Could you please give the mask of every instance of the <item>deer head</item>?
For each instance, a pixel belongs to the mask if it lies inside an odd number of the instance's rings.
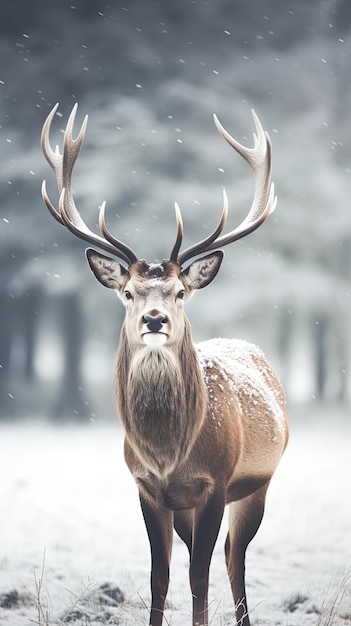
[[[112,235],[107,228],[105,220],[105,202],[100,206],[99,220],[100,234],[93,233],[82,219],[76,207],[71,190],[71,181],[73,168],[83,143],[87,124],[87,115],[75,140],[72,135],[77,108],[77,103],[73,108],[65,130],[62,155],[50,147],[49,135],[52,121],[58,108],[57,103],[44,123],[41,140],[44,155],[55,172],[59,191],[59,203],[57,211],[47,195],[45,180],[42,186],[43,199],[54,218],[80,238],[107,252],[108,256],[89,248],[86,253],[89,265],[97,279],[105,286],[116,291],[126,308],[126,319],[129,340],[135,345],[150,345],[157,346],[174,344],[181,334],[183,317],[180,313],[193,292],[206,286],[214,279],[220,267],[224,253],[219,249],[247,235],[259,227],[275,208],[276,202],[271,175],[271,143],[268,135],[263,129],[256,114],[252,111],[256,131],[253,148],[246,148],[229,135],[214,114],[214,122],[219,132],[226,140],[248,163],[253,171],[255,179],[255,192],[252,205],[246,217],[238,227],[225,235],[221,235],[228,215],[227,193],[223,190],[223,209],[218,225],[209,236],[180,252],[183,234],[183,223],[179,206],[175,204],[177,228],[176,241],[168,259],[159,264],[151,264],[139,259],[130,247]],[[194,256],[196,260],[184,267]]]

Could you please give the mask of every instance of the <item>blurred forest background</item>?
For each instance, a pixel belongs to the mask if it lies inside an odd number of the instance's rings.
[[[106,199],[109,229],[150,262],[168,257],[175,238],[174,200],[180,203],[185,225],[185,246],[204,236],[217,222],[222,203],[222,187],[228,190],[230,208],[228,228],[234,228],[249,210],[253,192],[253,177],[248,167],[219,136],[212,122],[213,111],[236,139],[252,146],[253,121],[250,110],[254,108],[273,141],[273,176],[279,201],[275,214],[253,235],[226,248],[225,259],[219,276],[209,288],[196,294],[187,307],[196,341],[214,336],[243,337],[260,345],[278,371],[286,387],[289,403],[322,402],[350,405],[351,151],[351,3],[347,0],[119,0],[14,0],[0,3],[0,132],[1,178],[0,259],[0,407],[1,417],[40,416],[86,420],[113,415],[113,366],[124,310],[112,293],[102,288],[90,273],[84,257],[84,245],[52,219],[40,197],[40,185],[45,177],[52,201],[58,197],[53,173],[40,151],[39,138],[43,121],[57,100],[61,103],[53,124],[53,143],[59,143],[72,106],[78,101],[77,131],[85,113],[89,114],[88,132],[73,180],[77,206],[90,226],[96,228],[99,204]]]

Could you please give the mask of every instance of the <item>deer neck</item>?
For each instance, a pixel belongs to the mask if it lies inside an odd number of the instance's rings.
[[[156,474],[168,473],[185,461],[202,426],[207,407],[207,393],[192,340],[190,325],[186,317],[183,340],[175,347],[161,347],[157,348],[143,347],[136,350],[131,349],[124,327],[122,328],[117,360],[117,409],[131,447],[142,463],[148,470]]]

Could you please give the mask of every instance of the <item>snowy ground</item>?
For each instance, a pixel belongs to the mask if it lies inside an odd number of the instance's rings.
[[[57,624],[75,604],[68,623],[80,625],[104,623],[147,624],[149,569],[149,551],[134,484],[124,465],[122,450],[122,434],[117,424],[90,424],[84,427],[22,422],[0,424],[1,483],[0,488],[0,625],[22,626],[40,622],[33,604],[45,557],[41,602],[50,614],[50,624]],[[291,418],[291,438],[289,447],[270,487],[265,517],[259,532],[249,548],[247,560],[247,589],[253,624],[293,626],[351,624],[351,574],[342,597],[338,616],[321,615],[320,609],[339,587],[344,575],[351,572],[351,499],[350,495],[351,457],[351,418],[339,411],[325,408],[321,412],[305,409]],[[181,626],[190,623],[190,594],[187,579],[187,550],[179,540],[175,538],[166,623]],[[226,529],[224,522],[212,561],[210,596],[212,625],[234,624],[232,603],[224,565],[223,546]],[[125,602],[118,605],[117,586],[123,593]]]

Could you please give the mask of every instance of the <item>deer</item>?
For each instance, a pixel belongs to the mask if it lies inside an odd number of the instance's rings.
[[[71,187],[72,172],[85,137],[88,116],[85,117],[77,137],[72,138],[78,104],[73,107],[64,132],[62,153],[50,145],[50,129],[59,105],[55,105],[44,123],[41,136],[42,151],[56,176],[59,194],[57,208],[52,204],[43,181],[42,197],[52,216],[76,236],[94,246],[86,250],[87,261],[94,275],[103,286],[115,291],[125,307],[125,316],[120,335],[116,366],[116,409],[124,430],[124,458],[137,486],[151,553],[151,604],[149,625],[162,626],[168,584],[174,530],[185,543],[189,553],[189,577],[192,600],[192,626],[208,626],[208,593],[210,564],[226,505],[229,509],[229,527],[225,542],[225,559],[234,602],[237,624],[250,626],[245,587],[245,558],[247,547],[257,532],[263,518],[267,489],[288,442],[285,394],[277,375],[258,347],[241,339],[211,339],[195,344],[184,306],[194,292],[209,285],[217,275],[223,259],[223,247],[246,236],[259,227],[274,210],[277,202],[271,177],[271,140],[252,109],[255,128],[253,149],[246,147],[233,138],[214,115],[214,123],[220,134],[249,165],[254,175],[254,198],[248,214],[238,227],[226,234],[222,234],[228,215],[228,196],[223,189],[223,209],[217,226],[210,235],[182,251],[183,222],[179,205],[175,203],[177,234],[169,259],[151,263],[139,258],[127,244],[112,235],[106,224],[104,201],[99,210],[99,233],[92,231],[78,212]]]

